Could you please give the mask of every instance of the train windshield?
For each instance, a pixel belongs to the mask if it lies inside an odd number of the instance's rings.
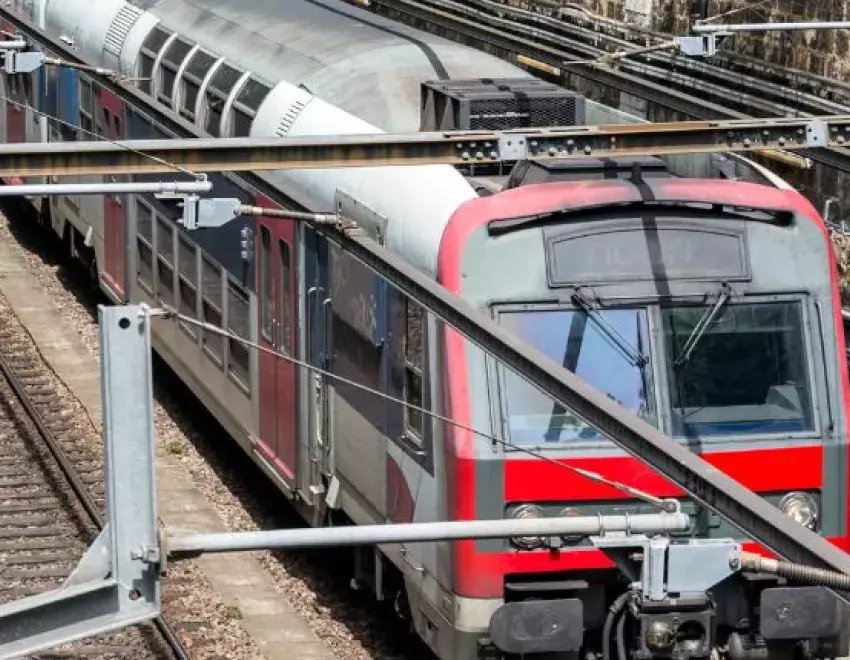
[[[679,436],[713,436],[805,432],[814,428],[803,332],[802,310],[800,303],[776,302],[705,307],[697,306],[662,308],[661,313],[673,424],[673,434]]]
[[[500,311],[499,321],[511,331],[634,413],[654,424],[655,412],[649,382],[649,330],[646,309],[610,309],[606,310],[544,309],[525,308],[519,311]],[[511,443],[526,445],[593,441],[603,438],[598,432],[574,416],[507,368],[500,371],[503,407]]]

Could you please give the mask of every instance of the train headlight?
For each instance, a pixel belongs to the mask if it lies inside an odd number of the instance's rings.
[[[515,519],[536,519],[543,518],[545,515],[542,508],[533,504],[523,504],[511,510],[509,517]],[[538,536],[531,536],[529,537],[515,537],[511,538],[511,542],[516,546],[522,549],[531,550],[541,547],[543,544],[543,538]]]
[[[584,515],[580,509],[573,507],[565,507],[559,514],[560,517],[578,517]],[[567,534],[561,537],[564,542],[571,543],[575,543],[581,541],[584,537],[584,535]]]
[[[787,494],[781,499],[778,506],[786,514],[802,525],[812,530],[816,530],[819,514],[819,509],[817,503],[813,497],[806,493],[794,491]]]

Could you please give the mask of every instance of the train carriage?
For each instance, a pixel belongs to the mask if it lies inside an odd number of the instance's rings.
[[[436,166],[289,171],[264,174],[293,206],[320,211],[344,210],[408,262],[482,309],[599,389],[841,547],[847,547],[847,369],[834,260],[823,223],[808,202],[766,169],[735,156],[518,164],[511,173]],[[111,299],[167,305],[271,349],[404,400],[406,408],[185,322],[158,322],[152,330],[155,349],[312,524],[358,524],[644,510],[644,505],[559,467],[559,462],[583,467],[658,495],[683,496],[576,418],[510,374],[308,227],[285,220],[239,218],[219,229],[184,232],[171,205],[151,196],[33,199]],[[459,79],[535,80],[510,64],[331,0],[267,1],[100,0],[94,13],[88,0],[26,0],[13,8],[93,62],[137,78],[142,93],[210,136],[291,136],[419,130],[421,83]],[[356,578],[397,604],[440,658],[473,658],[491,652],[492,615],[508,601],[578,598],[584,605],[587,651],[598,653],[607,607],[622,590],[608,561],[581,539],[566,538],[553,548],[542,538],[386,547],[357,553]],[[170,136],[143,108],[129,107],[83,72],[46,69],[34,77],[4,77],[4,94],[51,116],[28,115],[34,128],[24,130],[11,102],[2,116],[5,139],[157,138]],[[716,594],[717,647],[733,633],[758,639],[739,615],[754,603],[738,584]],[[236,176],[213,175],[214,195],[266,206],[275,205]],[[587,124],[640,121],[615,109],[580,99]],[[705,510],[692,534],[714,537],[736,534]],[[451,425],[419,411],[419,407],[455,421]],[[527,457],[525,450],[537,452],[555,463]]]

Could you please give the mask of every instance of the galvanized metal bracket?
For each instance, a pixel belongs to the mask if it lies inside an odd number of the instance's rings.
[[[612,534],[604,536],[591,537],[591,542],[610,557],[627,576],[639,583],[642,596],[647,600],[660,601],[672,594],[703,593],[739,571],[741,567],[741,545],[730,539],[689,539],[684,542],[672,542],[669,537],[638,535]]]
[[[149,316],[141,306],[100,307],[99,313],[102,360],[102,383],[106,486],[108,522],[62,588],[0,606],[0,658],[17,657],[76,640],[117,630],[158,616],[160,612],[159,567],[156,562],[160,542],[156,513]]]

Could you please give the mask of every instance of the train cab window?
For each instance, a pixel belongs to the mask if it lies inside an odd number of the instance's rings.
[[[140,79],[139,85],[141,90],[149,96],[152,92],[152,80],[154,63],[160,51],[171,34],[171,32],[159,26],[155,26],[147,36],[140,51],[140,56],[137,74]]]
[[[232,119],[232,134],[237,137],[246,137],[250,135],[250,129],[257,110],[270,92],[272,88],[251,76],[245,83],[234,101]]]
[[[151,208],[137,198],[136,209],[137,239],[137,280],[148,293],[153,293],[153,251],[152,247],[153,241],[153,214]]]
[[[260,226],[261,244],[260,263],[261,275],[260,290],[261,302],[261,315],[262,319],[261,326],[261,332],[265,340],[270,343],[272,342],[272,327],[274,294],[272,288],[271,253],[271,237],[269,229],[264,226]]]
[[[163,57],[160,65],[158,95],[159,100],[165,104],[170,106],[172,103],[175,87],[176,76],[184,60],[192,48],[192,44],[184,39],[177,37],[168,48]]]
[[[230,280],[228,288],[228,326],[230,333],[245,339],[250,339],[250,307],[247,292]],[[250,393],[250,357],[248,348],[244,343],[232,338],[228,338],[228,372],[236,381],[246,393]]]
[[[281,325],[281,338],[279,348],[287,355],[291,354],[292,350],[292,335],[291,312],[292,299],[291,284],[291,256],[289,244],[279,240],[280,261],[281,315],[280,313]]]
[[[205,127],[206,132],[216,137],[220,137],[220,123],[225,104],[234,86],[242,76],[242,72],[226,64],[221,64],[212,78],[206,90],[205,95],[206,120]]]
[[[214,56],[208,52],[198,49],[188,63],[182,77],[182,91],[179,111],[185,117],[194,122],[195,118],[195,108],[200,87],[209,70],[217,60]]]
[[[156,216],[157,267],[157,292],[161,300],[167,304],[174,305],[173,260],[173,225],[164,218]]]
[[[519,338],[527,342],[607,396],[652,425],[657,418],[653,392],[650,343],[649,316],[645,308],[609,308],[587,312],[581,309],[529,305],[519,309],[497,309],[499,323]],[[499,367],[497,371],[506,434],[513,445],[533,446],[606,442],[599,432],[508,368]]]
[[[188,239],[178,232],[179,310],[183,315],[193,318],[197,318],[197,251],[195,247]],[[181,327],[193,338],[197,337],[196,327],[181,323]]]
[[[423,366],[425,319],[423,308],[414,301],[405,298],[404,335],[404,401],[410,405],[405,407],[405,428],[410,438],[421,443],[424,434],[423,414],[420,409],[423,405]]]
[[[220,267],[205,256],[202,256],[202,304],[203,320],[211,325],[222,327],[223,290],[222,281],[222,272]],[[203,342],[205,348],[219,366],[223,366],[224,360],[224,337],[218,334],[204,331]]]
[[[667,355],[669,388],[673,417],[673,434],[679,436],[728,436],[803,433],[814,429],[802,307],[799,302],[728,304],[722,307],[686,306],[662,309],[662,322]],[[705,326],[702,332],[693,332],[698,323]]]

